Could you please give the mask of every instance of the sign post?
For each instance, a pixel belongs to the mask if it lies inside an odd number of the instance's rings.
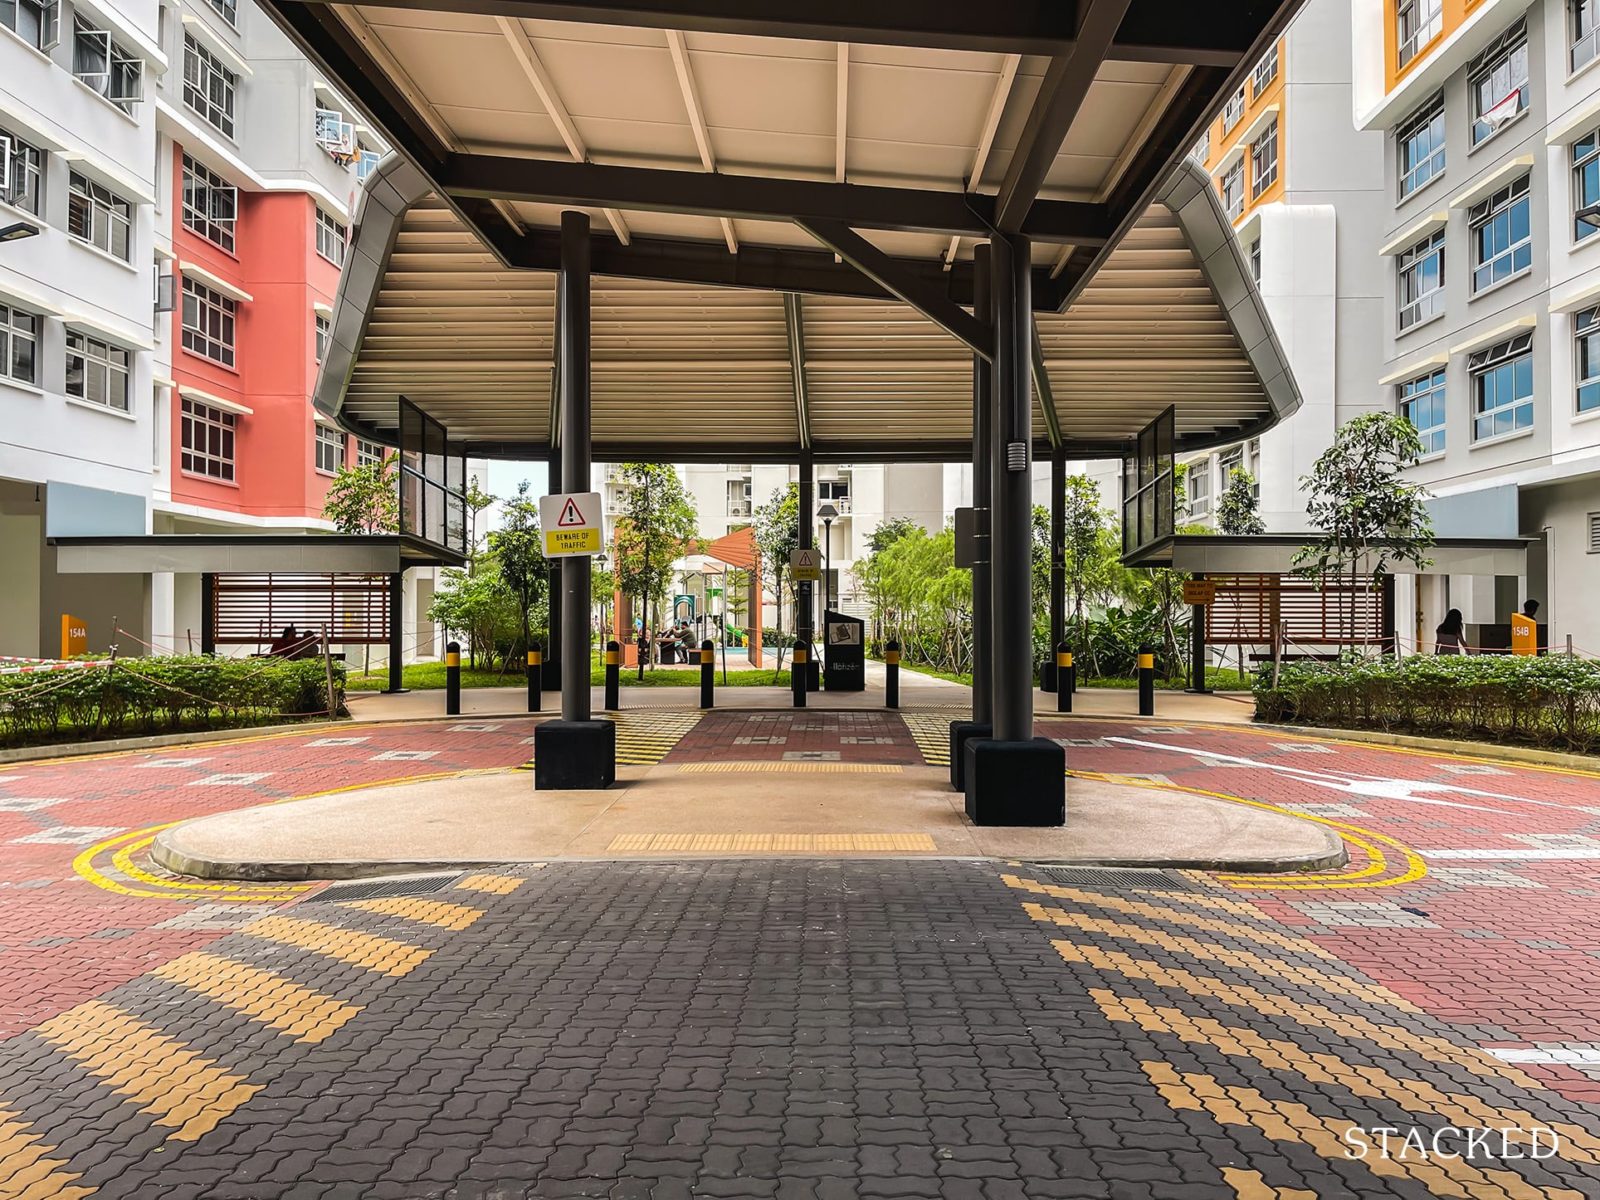
[[[86,624],[84,620],[68,614],[63,614],[61,618],[61,658],[65,660],[84,655],[88,650],[88,641]]]
[[[544,542],[544,554],[548,558],[595,555],[602,550],[602,499],[598,492],[558,493],[540,498],[540,519]]]
[[[791,571],[793,579],[797,582],[818,582],[822,576],[822,551],[814,548],[796,549],[791,552]]]

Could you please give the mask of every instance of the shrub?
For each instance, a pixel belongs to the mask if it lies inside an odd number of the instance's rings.
[[[1494,655],[1362,659],[1352,655],[1338,662],[1283,664],[1276,687],[1272,684],[1270,667],[1263,667],[1253,686],[1258,720],[1369,728],[1513,742],[1584,751],[1600,750],[1600,663],[1562,656],[1533,657]]]
[[[792,647],[796,639],[794,635],[785,631],[769,627],[762,629],[763,648],[774,649],[787,648]]]
[[[0,744],[16,744],[61,736],[87,739],[257,724],[278,717],[316,714],[327,710],[326,669],[322,660],[240,659],[185,656],[124,659],[110,666],[91,666],[56,672],[0,675]],[[344,708],[344,666],[333,664],[337,709]]]

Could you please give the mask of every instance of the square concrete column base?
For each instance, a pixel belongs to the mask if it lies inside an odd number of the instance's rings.
[[[569,721],[553,720],[539,723],[534,730],[534,769],[536,790],[573,789],[603,789],[613,785],[616,777],[616,724],[609,720]]]
[[[1014,826],[1057,827],[1065,825],[1065,753],[1063,747],[1048,738],[1037,738],[1027,741],[1001,741],[984,738],[969,738],[965,745],[965,806],[968,817],[978,826]]]
[[[950,746],[950,779],[952,791],[965,792],[965,745],[970,738],[989,738],[993,731],[992,724],[963,720],[951,721],[949,728]]]

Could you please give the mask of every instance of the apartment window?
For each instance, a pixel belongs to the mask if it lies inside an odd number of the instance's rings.
[[[1263,133],[1251,144],[1250,153],[1252,172],[1252,198],[1258,198],[1275,183],[1278,177],[1278,124],[1274,118]]]
[[[79,18],[75,22],[73,57],[73,72],[78,79],[121,110],[130,113],[135,103],[142,99],[143,62],[115,41],[107,30],[95,28]]]
[[[316,253],[340,267],[344,264],[346,238],[346,227],[318,207],[316,214],[315,243]]]
[[[237,75],[225,67],[219,57],[189,34],[184,35],[184,101],[196,114],[230,138],[234,135],[235,98]]]
[[[751,482],[747,479],[729,479],[726,485],[727,500],[726,511],[729,517],[744,518],[751,516]]]
[[[1244,165],[1242,158],[1234,161],[1221,177],[1221,195],[1223,207],[1229,219],[1235,219],[1242,214],[1244,205],[1243,174]]]
[[[209,6],[231,26],[237,27],[237,19],[236,0],[207,0]]]
[[[385,449],[381,444],[357,438],[356,443],[356,465],[360,467],[378,466],[384,461],[386,454]]]
[[[40,317],[6,305],[0,305],[0,377],[32,386],[37,383],[37,354]]]
[[[215,172],[185,154],[183,158],[183,225],[231,254],[234,250],[238,200],[238,190]]]
[[[1232,475],[1234,471],[1243,469],[1243,448],[1236,446],[1222,453],[1219,457],[1219,480],[1224,489],[1232,482]]]
[[[70,235],[125,261],[130,261],[131,243],[132,204],[109,189],[73,171],[69,177],[68,231]]]
[[[1261,239],[1257,237],[1251,241],[1248,256],[1252,280],[1259,285],[1261,277]]]
[[[1491,136],[1527,107],[1528,79],[1528,52],[1525,21],[1520,21],[1503,33],[1472,61],[1468,73],[1468,87],[1472,105],[1471,143],[1476,146]]]
[[[1600,202],[1600,128],[1596,128],[1577,140],[1572,146],[1573,202],[1575,212]],[[1574,241],[1581,242],[1600,230],[1596,226],[1574,217]]]
[[[1442,26],[1442,0],[1401,0],[1397,8],[1397,25],[1398,65],[1402,68],[1415,58],[1421,48],[1429,43],[1439,32]]]
[[[1398,329],[1403,332],[1443,312],[1444,308],[1444,292],[1443,288],[1445,232],[1441,229],[1402,253],[1397,260],[1398,282]]]
[[[1600,0],[1569,0],[1568,9],[1570,16],[1570,33],[1569,70],[1575,71],[1595,58],[1600,47],[1597,43],[1597,34],[1600,30]]]
[[[235,448],[236,418],[234,414],[184,397],[181,406],[181,469],[187,473],[230,482],[235,479]]]
[[[1531,350],[1532,334],[1525,333],[1471,355],[1469,359],[1474,401],[1473,440],[1482,441],[1533,427],[1533,360]]]
[[[0,201],[38,216],[41,210],[44,155],[40,150],[4,130],[0,130]]]
[[[1446,446],[1445,369],[1440,369],[1400,384],[1398,390],[1399,414],[1414,426],[1422,443],[1424,457],[1442,453]]]
[[[235,330],[237,306],[234,300],[186,276],[183,281],[182,344],[185,350],[230,368],[235,365]]]
[[[1243,115],[1245,100],[1244,90],[1242,86],[1225,103],[1222,116],[1224,135],[1232,130],[1239,122]]]
[[[319,423],[315,424],[315,469],[319,472],[327,474],[336,474],[343,465],[345,456],[346,438],[343,432]]]
[[[354,124],[344,119],[342,113],[323,104],[319,99],[316,103],[314,122],[315,141],[336,160],[347,163],[357,155],[357,147]]]
[[[1398,133],[1400,197],[1404,199],[1443,172],[1446,159],[1443,92],[1439,92],[1403,123]]]
[[[66,371],[65,390],[68,395],[123,412],[130,411],[129,388],[130,352],[69,329],[66,340]]]
[[[331,320],[327,317],[319,313],[314,315],[314,352],[316,362],[320,363],[325,360],[331,339]]]
[[[1576,394],[1576,410],[1581,413],[1600,410],[1600,308],[1593,307],[1576,314],[1574,323]]]
[[[1524,176],[1471,208],[1469,217],[1473,249],[1473,266],[1472,291],[1477,293],[1531,268],[1531,250],[1529,178]]]
[[[1188,512],[1191,517],[1201,517],[1207,515],[1211,509],[1209,458],[1191,463],[1185,477],[1188,503]]]
[[[1252,95],[1258,98],[1277,77],[1279,68],[1279,57],[1277,45],[1275,45],[1260,59],[1254,69],[1252,77]]]
[[[1194,162],[1203,165],[1209,157],[1210,149],[1210,132],[1208,127],[1191,149],[1190,157]]]
[[[374,150],[358,143],[356,171],[358,181],[364,181],[376,168],[385,156],[383,152]]]
[[[38,49],[47,51],[57,44],[59,38],[60,0],[0,0],[0,24],[9,28],[30,45]]]

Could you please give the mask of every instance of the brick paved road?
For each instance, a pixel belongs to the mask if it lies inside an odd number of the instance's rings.
[[[1350,867],[1315,877],[1191,877],[1109,888],[1008,864],[922,860],[561,864],[478,874],[436,894],[342,905],[291,889],[194,890],[147,867],[139,831],[184,816],[370,782],[514,765],[527,758],[528,722],[506,720],[346,730],[0,771],[1,976],[0,1198],[67,1196],[1056,1196],[1094,1197],[1600,1196],[1599,1044],[1600,785],[1590,776],[1327,743],[1261,730],[1041,721],[1041,732],[1070,740],[1070,768],[1163,789],[1177,786],[1287,807],[1338,825],[1353,848]],[[1351,1129],[1550,1127],[1560,1155],[1531,1162],[1525,1140],[1478,1145],[1475,1159],[1346,1157]],[[694,760],[746,733],[725,720],[638,731],[638,754]],[[803,750],[899,762],[916,742],[888,723],[890,742],[843,742],[855,730],[803,730]]]

